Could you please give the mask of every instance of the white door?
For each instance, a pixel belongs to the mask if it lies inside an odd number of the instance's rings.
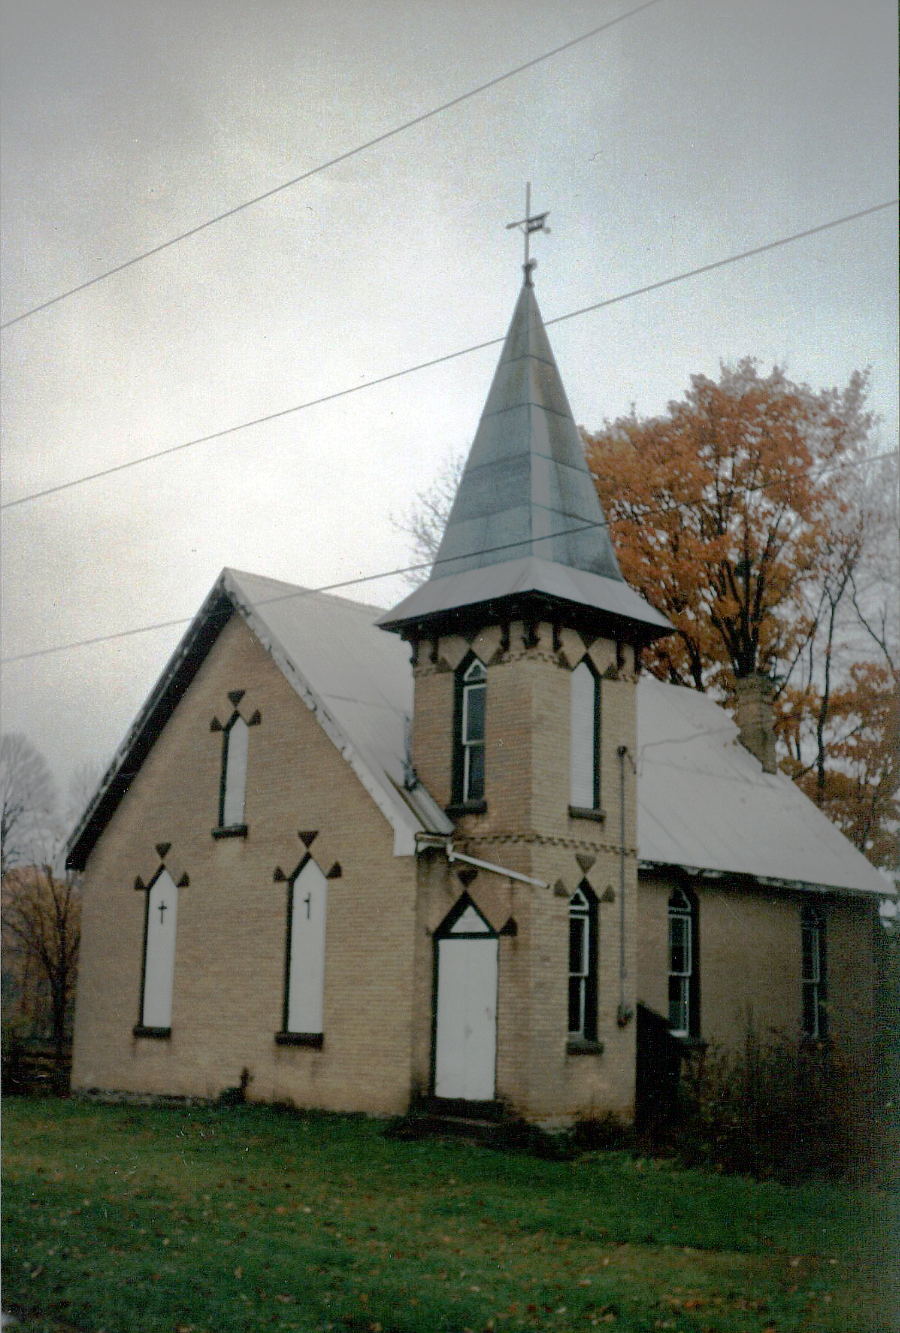
[[[496,1019],[498,975],[498,941],[488,925],[472,906],[458,919],[448,935],[438,941],[437,970],[437,1006],[435,1052],[435,1096],[475,1101],[491,1101],[495,1095]]]

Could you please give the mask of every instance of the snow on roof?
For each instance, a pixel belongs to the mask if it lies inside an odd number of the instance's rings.
[[[641,862],[690,867],[715,874],[741,874],[766,882],[811,888],[823,887],[884,895],[894,892],[890,883],[840,832],[784,773],[765,774],[759,761],[738,741],[737,727],[730,715],[707,695],[643,677],[638,692],[638,843]]]

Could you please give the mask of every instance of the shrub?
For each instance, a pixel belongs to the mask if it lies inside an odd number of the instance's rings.
[[[826,1043],[798,1043],[776,1033],[764,1042],[750,1029],[741,1052],[710,1050],[691,1056],[683,1073],[679,1108],[663,1137],[669,1141],[652,1147],[670,1147],[686,1165],[702,1165],[729,1172],[794,1184],[815,1178],[834,1179],[847,1174],[863,1130],[862,1099],[859,1082],[841,1056]]]

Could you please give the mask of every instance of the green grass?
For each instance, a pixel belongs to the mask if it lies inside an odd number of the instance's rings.
[[[485,1330],[674,1330],[689,1333],[892,1333],[890,1285],[898,1266],[887,1250],[898,1229],[890,1195],[821,1185],[790,1189],[601,1152],[563,1163],[490,1150],[464,1141],[388,1141],[378,1123],[355,1117],[295,1114],[264,1107],[165,1109],[10,1099],[5,1102],[4,1301],[33,1333],[253,1333],[268,1329],[353,1333],[481,1333]]]

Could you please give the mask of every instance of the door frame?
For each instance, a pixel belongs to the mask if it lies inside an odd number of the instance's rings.
[[[496,1096],[499,1020],[500,964],[499,933],[474,901],[468,891],[465,890],[433,933],[431,1043],[429,1080],[430,1096],[444,1102],[458,1103],[462,1106],[476,1106],[490,1104],[482,1099],[472,1100],[461,1098],[438,1098],[436,1093],[437,1061],[438,998],[440,955],[440,943],[449,939],[462,940],[494,940],[497,945],[497,982],[494,1012],[495,1035],[492,1103]],[[475,912],[486,928],[482,931],[453,933],[453,927],[470,907]]]

